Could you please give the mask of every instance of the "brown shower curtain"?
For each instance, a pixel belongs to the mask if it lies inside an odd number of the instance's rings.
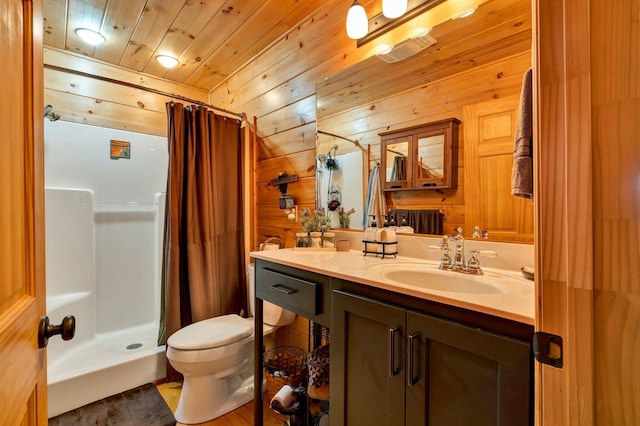
[[[162,280],[164,309],[160,334],[160,342],[182,327],[197,321],[246,309],[246,286],[242,222],[242,169],[240,121],[217,115],[203,107],[172,103],[167,103],[169,152],[169,170],[166,199],[166,212]],[[167,362],[167,381],[175,381],[181,377]]]

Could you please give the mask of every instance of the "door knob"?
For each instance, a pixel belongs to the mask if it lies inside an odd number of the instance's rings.
[[[38,338],[39,348],[45,348],[48,343],[48,339],[53,336],[60,334],[63,340],[69,340],[73,338],[75,334],[75,317],[72,315],[66,315],[63,319],[60,325],[51,325],[48,316],[42,316],[39,323]]]

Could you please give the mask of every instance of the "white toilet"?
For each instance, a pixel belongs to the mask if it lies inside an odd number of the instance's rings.
[[[253,399],[254,382],[253,377],[253,342],[254,318],[243,318],[238,315],[231,314],[197,322],[181,329],[171,335],[167,341],[167,359],[176,370],[184,375],[184,381],[178,406],[175,415],[176,421],[186,424],[202,423],[211,420],[237,408]],[[277,327],[293,323],[296,315],[265,301],[263,309],[264,335],[274,332]],[[253,264],[248,267],[249,306],[252,316],[254,307],[255,277]]]

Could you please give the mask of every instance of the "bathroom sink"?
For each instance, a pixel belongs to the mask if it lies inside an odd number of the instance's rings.
[[[368,265],[367,272],[372,278],[376,277],[394,282],[405,286],[444,293],[487,295],[508,294],[516,296],[528,295],[533,291],[533,287],[524,280],[511,275],[493,270],[485,270],[485,275],[474,275],[440,270],[437,263],[431,262],[412,262],[398,261],[394,262],[377,263]]]
[[[480,277],[449,272],[445,274],[434,271],[424,271],[412,269],[391,269],[381,273],[386,279],[403,284],[438,291],[473,294],[491,294],[504,293],[500,286],[484,282]]]

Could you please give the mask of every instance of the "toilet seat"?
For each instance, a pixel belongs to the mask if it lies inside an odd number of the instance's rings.
[[[195,322],[185,327],[172,334],[167,341],[168,346],[182,351],[212,349],[227,346],[245,339],[252,336],[253,332],[253,324],[245,319],[235,314],[231,314]]]

